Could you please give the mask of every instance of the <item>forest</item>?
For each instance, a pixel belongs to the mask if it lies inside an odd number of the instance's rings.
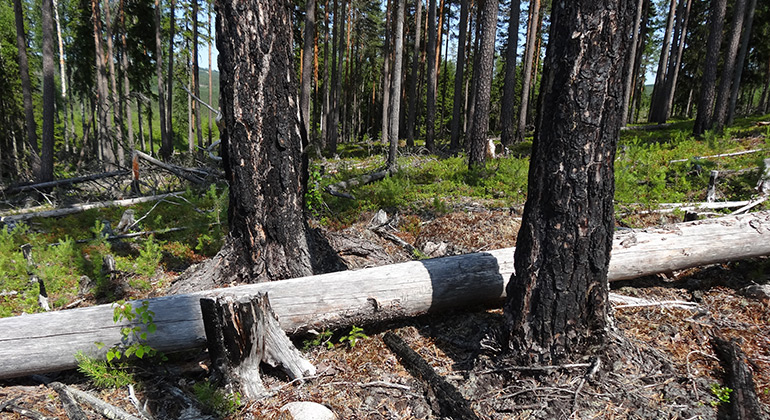
[[[770,288],[770,203],[770,4],[754,0],[579,0],[559,3],[548,0],[113,0],[0,0],[0,412],[13,418],[492,418],[770,418]]]

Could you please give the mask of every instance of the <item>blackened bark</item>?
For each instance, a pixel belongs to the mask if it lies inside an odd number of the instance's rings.
[[[436,64],[437,29],[436,26],[436,0],[428,0],[428,45],[426,46],[427,52],[427,89],[426,112],[426,117],[425,121],[426,125],[426,148],[430,151],[435,150],[435,130],[436,98],[436,81],[437,77]]]
[[[170,0],[170,18],[169,23],[170,27],[169,34],[168,69],[167,75],[166,94],[167,108],[166,129],[167,133],[166,142],[162,143],[159,153],[164,160],[169,159],[173,152],[173,139],[174,135],[173,126],[173,74],[174,60],[175,14],[175,10],[176,4],[175,0]]]
[[[96,65],[97,99],[98,119],[98,128],[97,143],[99,150],[98,156],[102,160],[105,170],[110,171],[116,169],[115,160],[115,156],[109,136],[111,125],[109,117],[108,90],[107,72],[105,66],[105,54],[102,45],[102,32],[101,9],[99,0],[91,0],[92,8],[92,17],[94,28],[95,51]]]
[[[665,123],[665,114],[662,112],[665,99],[667,99],[667,95],[664,91],[665,87],[665,81],[667,76],[669,56],[671,48],[671,35],[674,25],[676,13],[676,0],[670,0],[669,10],[668,15],[666,28],[661,49],[657,71],[651,99],[650,111],[648,117],[648,122]]]
[[[728,126],[733,124],[738,93],[740,89],[741,82],[745,59],[748,49],[749,39],[751,35],[753,21],[757,0],[750,0],[751,2],[748,10],[744,29],[741,40],[741,48],[737,60],[731,91],[730,101],[728,106],[726,123]],[[754,95],[750,95],[750,99],[754,97]]]
[[[703,74],[701,80],[700,96],[698,101],[696,117],[693,130],[694,135],[699,136],[712,127],[713,122],[712,115],[716,89],[717,69],[719,61],[719,55],[722,38],[722,31],[724,24],[727,0],[711,0],[709,15],[710,30],[706,48],[706,55],[703,66]]]
[[[535,52],[535,45],[538,32],[537,26],[539,21],[540,5],[540,0],[534,0],[530,2],[530,11],[528,21],[528,26],[522,80],[522,89],[518,123],[516,131],[516,143],[523,141],[525,134],[529,103],[530,88],[532,77],[532,70]]]
[[[230,184],[230,198],[229,215],[230,231],[220,255],[224,260],[220,265],[220,272],[233,275],[229,281],[254,282],[304,276],[313,273],[308,237],[309,233],[303,214],[303,172],[306,168],[306,158],[303,154],[292,47],[291,0],[217,0],[217,47],[220,53],[222,126],[221,135],[225,175]]]
[[[416,0],[415,23],[415,39],[412,62],[411,77],[411,82],[409,98],[410,98],[407,125],[407,147],[414,147],[415,123],[417,115],[417,105],[419,101],[418,96],[418,82],[420,63],[422,16],[422,0]],[[458,68],[461,68],[461,64],[458,64]],[[461,31],[461,40],[463,35]]]
[[[315,35],[315,0],[306,0],[306,11],[304,27],[303,53],[302,68],[302,77],[300,95],[300,109],[302,117],[302,122],[309,136],[311,132],[310,119],[310,99],[312,84],[313,51]]]
[[[628,121],[628,117],[632,92],[636,75],[636,68],[638,64],[636,60],[636,53],[640,43],[641,21],[643,6],[645,0],[638,0],[637,7],[632,29],[633,31],[632,39],[628,53],[625,72],[624,89],[624,96],[622,112],[622,124],[626,125]]]
[[[165,96],[162,69],[162,60],[161,25],[161,0],[155,0],[155,11],[154,15],[155,21],[155,37],[156,59],[156,73],[158,94],[159,110],[159,119],[161,139],[161,145],[171,144],[170,136],[167,130],[167,124],[166,119],[168,118],[165,107]],[[150,130],[150,152],[153,153],[152,130]],[[168,114],[170,115],[171,111],[169,108]],[[150,118],[150,124],[153,122]]]
[[[665,119],[670,118],[673,108],[673,103],[683,54],[686,41],[687,30],[689,23],[689,17],[691,8],[692,0],[686,0],[686,4],[680,3],[680,11],[676,13],[683,15],[680,19],[678,16],[678,34],[675,33],[675,43],[677,43],[677,51],[675,56],[672,55],[669,64],[669,70],[667,71],[666,86],[667,99],[663,111],[665,111]]]
[[[31,83],[29,75],[29,69],[27,51],[26,31],[24,27],[24,17],[21,0],[14,0],[13,5],[14,9],[17,41],[19,68],[22,87],[24,112],[25,112],[26,134],[26,141],[31,151],[30,156],[33,173],[37,176],[40,170],[40,161],[38,141],[36,131],[36,124],[32,99],[32,93]]]
[[[198,41],[199,37],[198,22],[198,0],[192,0],[192,58],[192,79],[193,91],[197,98],[201,98],[200,89],[198,53]],[[197,100],[191,100],[192,109],[194,115],[196,135],[199,149],[204,149],[203,138],[201,127],[200,105]]]
[[[733,78],[735,71],[737,55],[740,44],[741,33],[743,29],[743,24],[746,12],[746,0],[735,0],[733,11],[733,18],[730,31],[730,35],[721,75],[718,93],[713,118],[714,128],[717,132],[722,130],[727,116],[727,110]]]
[[[42,0],[42,31],[43,35],[42,44],[43,55],[42,59],[43,69],[43,113],[42,136],[41,161],[41,169],[36,181],[41,182],[53,181],[53,177],[54,127],[54,105],[55,97],[54,74],[53,41],[53,7],[52,0]]]
[[[452,151],[458,151],[460,148],[461,122],[463,95],[463,83],[465,68],[465,47],[468,29],[469,5],[467,0],[460,0],[461,6],[459,29],[459,37],[457,51],[455,79],[454,84],[453,110],[451,126],[450,143],[450,147]],[[515,3],[519,0],[513,0]]]
[[[395,34],[393,47],[395,52],[393,71],[392,75],[389,110],[389,150],[387,166],[390,171],[394,171],[396,168],[397,149],[399,137],[400,105],[402,77],[403,51],[403,36],[405,5],[405,0],[397,0],[397,11],[395,17]]]
[[[487,143],[487,136],[489,121],[491,90],[492,79],[494,68],[494,46],[496,33],[498,9],[498,0],[482,0],[479,5],[482,9],[482,14],[479,22],[482,26],[482,38],[480,43],[478,67],[475,71],[478,75],[476,96],[474,96],[476,103],[472,128],[469,138],[469,167],[471,168],[483,165],[486,157],[485,150]]]
[[[592,350],[606,342],[608,315],[608,290],[607,273],[614,228],[613,203],[614,188],[613,167],[616,143],[621,125],[623,90],[623,67],[635,5],[634,1],[580,0],[554,3],[551,26],[530,168],[528,197],[515,253],[515,273],[507,288],[506,316],[510,349],[514,350],[524,363],[554,363]]]
[[[506,67],[505,71],[501,109],[501,142],[503,147],[508,147],[513,143],[515,134],[514,120],[515,86],[516,61],[518,44],[518,34],[520,10],[520,0],[511,0],[508,32],[508,45],[506,53]]]

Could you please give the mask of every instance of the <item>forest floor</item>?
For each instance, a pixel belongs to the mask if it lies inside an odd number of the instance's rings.
[[[279,408],[291,401],[314,401],[325,405],[343,419],[413,419],[449,418],[446,407],[423,381],[412,376],[383,342],[385,331],[397,334],[465,397],[479,418],[492,419],[610,419],[708,419],[724,417],[728,405],[722,371],[711,344],[711,335],[735,339],[748,357],[760,399],[766,407],[770,404],[770,301],[744,295],[742,289],[751,283],[770,283],[770,259],[753,259],[610,284],[615,293],[655,300],[683,300],[698,303],[694,310],[658,306],[615,308],[609,349],[600,356],[602,365],[595,377],[586,375],[593,358],[573,361],[579,365],[542,370],[518,370],[504,359],[498,344],[504,317],[500,308],[470,308],[366,327],[354,346],[340,342],[356,334],[344,330],[320,337],[298,338],[294,342],[317,368],[317,374],[308,380],[292,383],[281,373],[268,368],[262,371],[263,382],[272,395],[259,401],[240,404],[208,401],[202,410],[219,409],[215,417],[280,419]],[[514,246],[518,225],[516,209],[491,209],[481,200],[458,200],[445,214],[402,214],[394,224],[397,235],[429,256],[448,255]],[[138,365],[134,368],[137,397],[157,419],[203,418],[195,404],[180,398],[176,389],[194,399],[193,386],[208,378],[208,357],[204,350],[177,355],[161,365]],[[14,404],[52,418],[67,418],[56,392],[39,383],[40,377],[0,381],[0,405],[13,399]],[[351,269],[411,260],[409,253],[366,228],[373,213],[366,213],[353,225],[335,233],[369,240],[379,251],[366,256],[344,255]],[[89,392],[134,414],[127,387],[98,389],[79,372],[67,371],[46,377]],[[1,419],[25,419],[21,413],[0,412]],[[671,222],[657,217],[643,221],[650,225]],[[102,418],[90,411],[87,418]]]

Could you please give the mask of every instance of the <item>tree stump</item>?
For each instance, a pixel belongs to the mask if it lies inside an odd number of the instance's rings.
[[[246,399],[256,399],[266,393],[259,374],[259,363],[264,362],[274,367],[280,367],[292,380],[315,374],[315,368],[308,360],[304,359],[281,328],[273,312],[266,294],[260,293],[251,298],[243,297],[222,296],[215,298],[204,298],[200,299],[204,327],[207,339],[213,377],[218,381],[222,381],[230,392],[240,392]]]

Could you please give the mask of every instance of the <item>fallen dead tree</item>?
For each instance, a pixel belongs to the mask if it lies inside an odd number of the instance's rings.
[[[513,271],[513,247],[487,252],[404,263],[352,271],[149,299],[149,307],[155,314],[156,333],[149,336],[147,344],[160,351],[169,352],[205,346],[206,341],[199,301],[202,297],[234,296],[239,297],[267,293],[282,328],[290,334],[316,329],[335,328],[419,315],[429,311],[483,304],[499,305],[505,295],[505,286]],[[621,231],[615,237],[609,271],[609,280],[614,281],[720,262],[770,255],[770,211],[684,223],[656,229]],[[120,329],[125,325],[113,323],[113,308],[109,305],[98,306],[0,319],[0,379],[75,367],[74,354],[79,351],[98,356],[121,341]],[[107,345],[98,352],[94,342],[102,342]]]
[[[8,195],[28,191],[36,190],[64,185],[69,185],[101,179],[105,178],[129,175],[131,171],[125,170],[114,171],[94,174],[52,181],[22,185],[12,186],[6,189],[1,193],[4,195]]]
[[[104,201],[100,202],[77,204],[71,206],[49,210],[24,213],[8,213],[0,214],[0,223],[17,222],[37,218],[57,217],[86,211],[91,209],[116,206],[127,206],[135,204],[158,200],[184,193],[182,192],[174,192],[170,193],[129,199]]]

